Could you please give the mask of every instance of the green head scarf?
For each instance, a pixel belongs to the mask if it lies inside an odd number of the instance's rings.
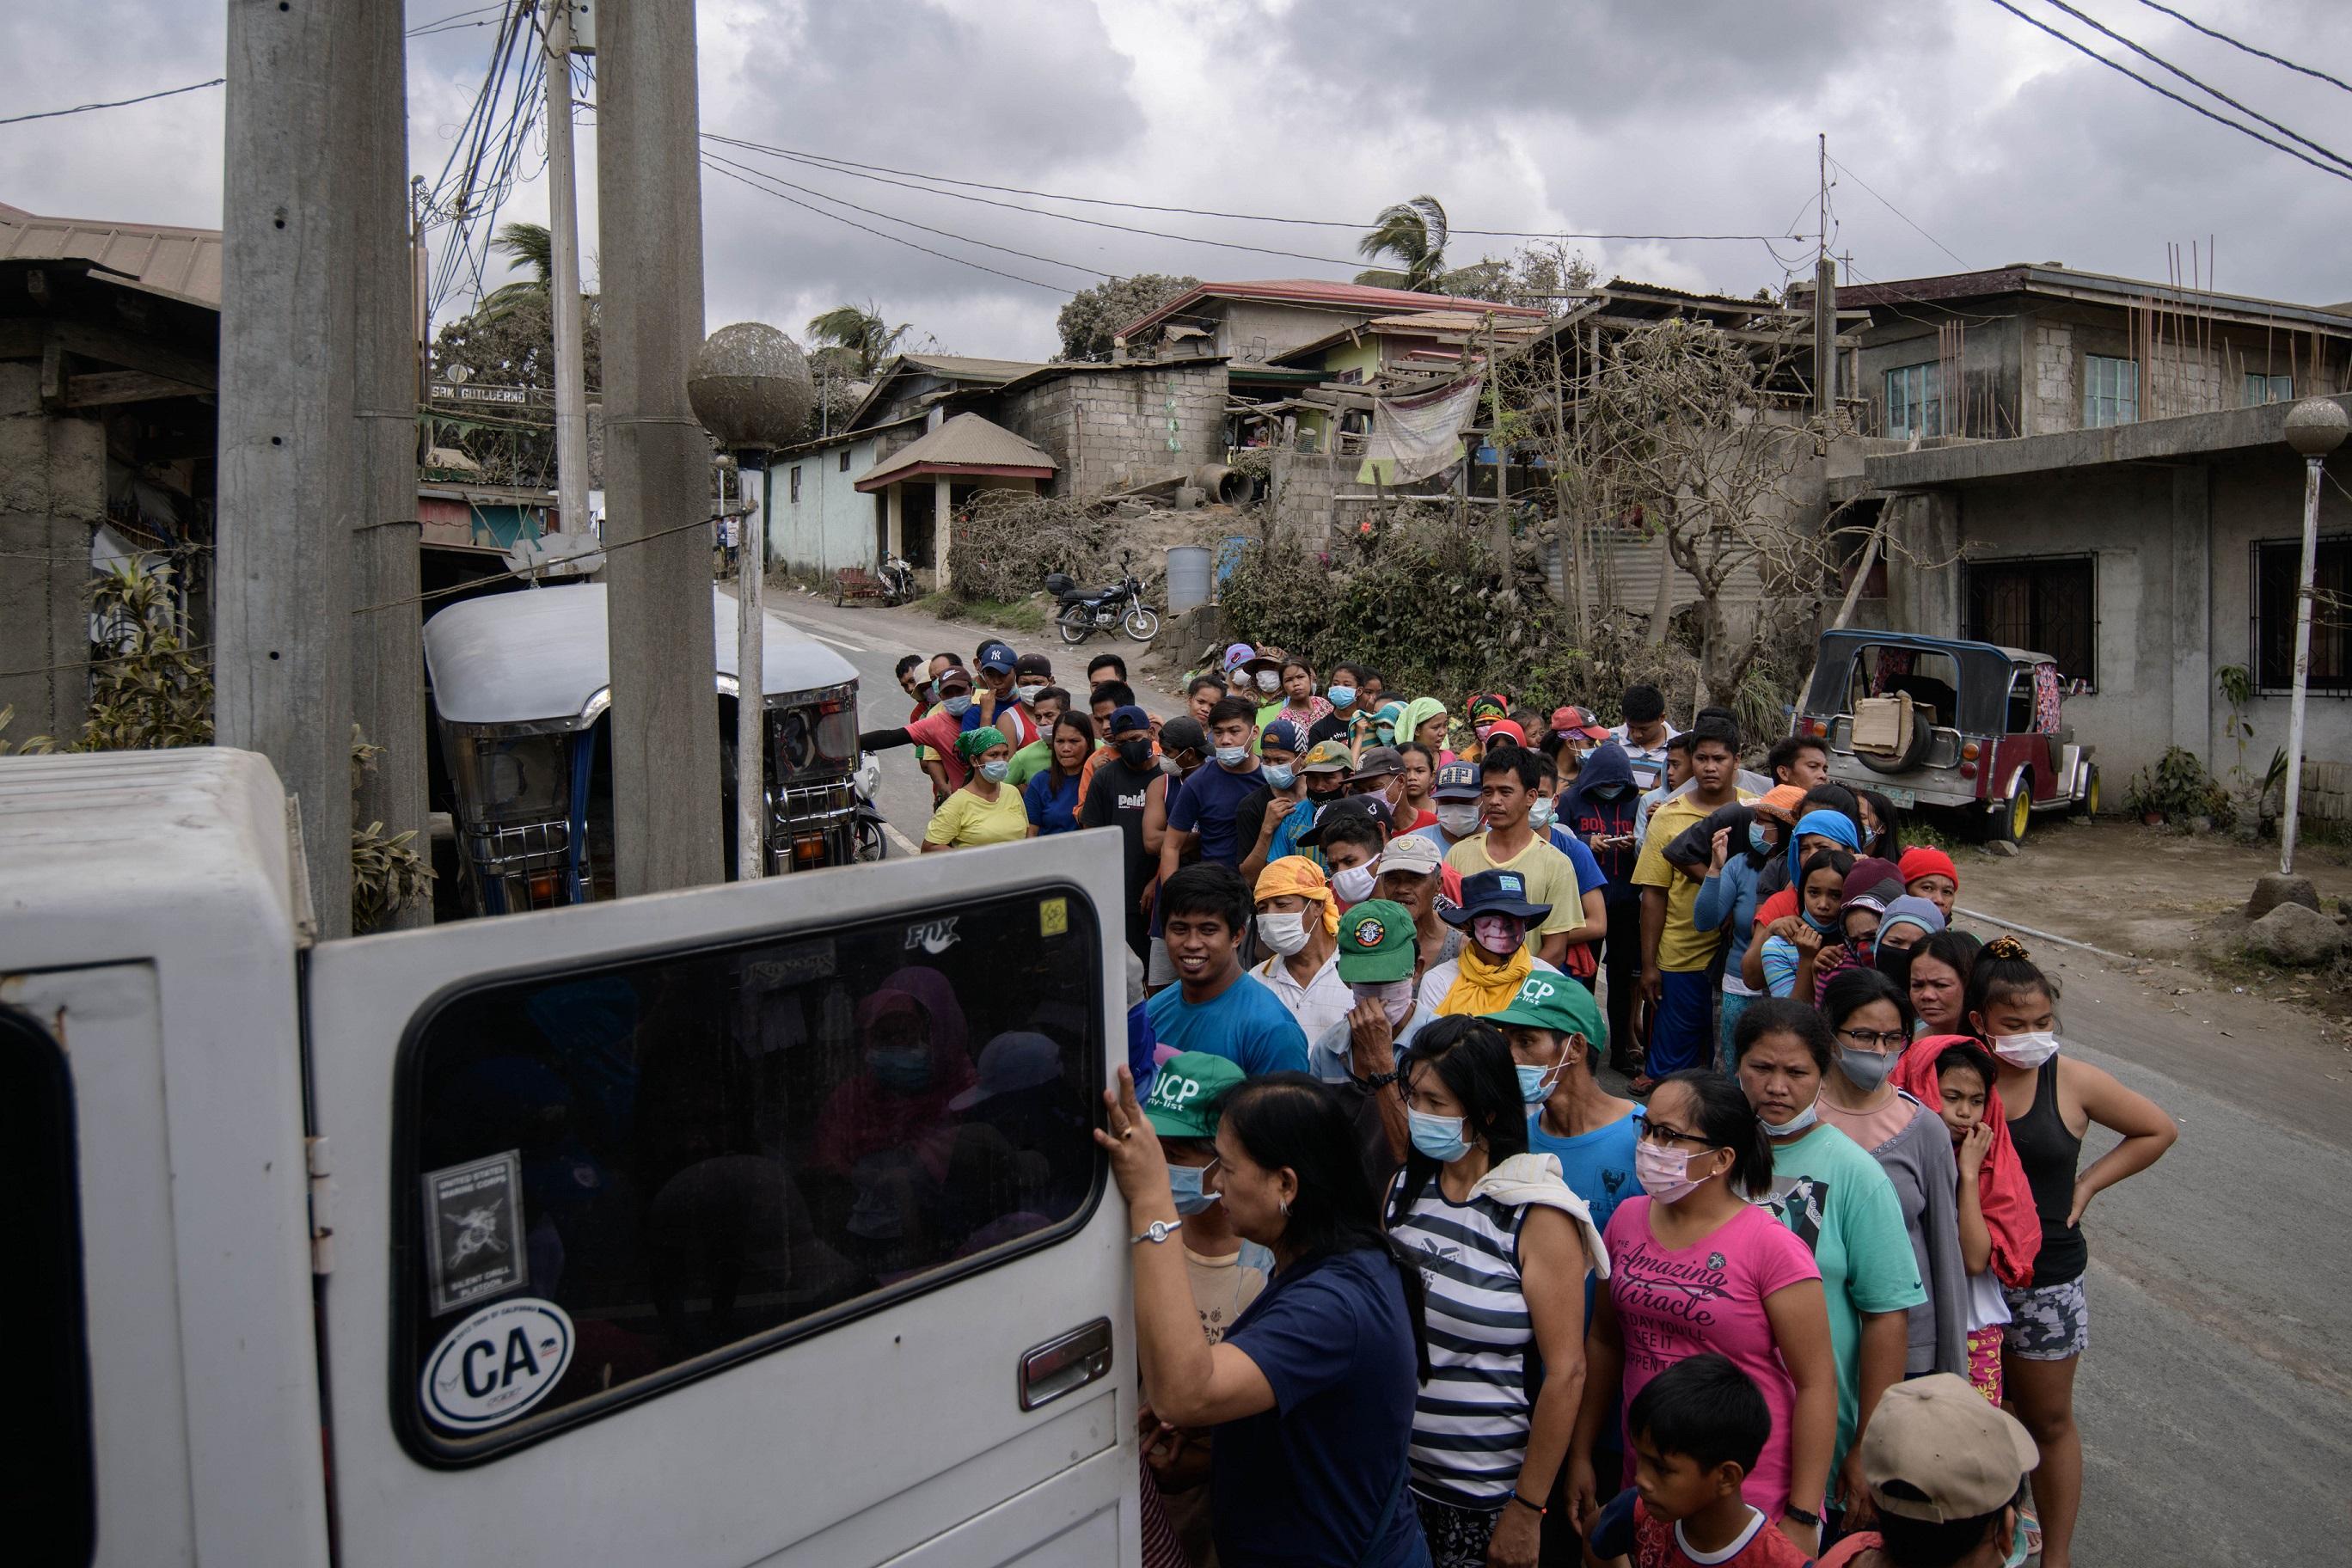
[[[993,726],[985,726],[961,733],[956,740],[956,748],[959,757],[967,763],[971,763],[992,747],[1010,744],[1008,737]]]
[[[1412,699],[1406,706],[1403,714],[1395,730],[1399,743],[1417,738],[1419,729],[1432,717],[1447,715],[1449,711],[1443,700],[1429,697]]]

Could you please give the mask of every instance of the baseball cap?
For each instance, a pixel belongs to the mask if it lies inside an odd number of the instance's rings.
[[[968,691],[973,684],[971,674],[960,667],[950,667],[939,674],[934,682],[935,689],[942,690],[950,684],[959,684]]]
[[[1140,706],[1129,704],[1116,707],[1109,716],[1109,732],[1114,735],[1130,731],[1149,731],[1150,724],[1150,717]]]
[[[1442,801],[1478,800],[1481,795],[1478,767],[1475,764],[1455,763],[1443,766],[1436,773],[1432,790],[1432,798]]]
[[[1402,755],[1393,747],[1375,746],[1367,749],[1355,765],[1354,777],[1359,778],[1386,776],[1402,772]]]
[[[1061,1048],[1055,1040],[1040,1033],[1019,1031],[999,1035],[982,1049],[977,1064],[977,1083],[950,1100],[948,1109],[962,1112],[992,1097],[1053,1083],[1061,1077]]]
[[[1052,677],[1051,658],[1041,653],[1020,654],[1013,667],[1016,674]]]
[[[1456,926],[1465,926],[1478,915],[1509,915],[1532,922],[1541,921],[1550,914],[1550,905],[1532,902],[1527,897],[1526,878],[1519,872],[1508,870],[1486,870],[1463,878],[1458,908],[1439,910],[1441,918]]]
[[[1348,984],[1384,984],[1411,978],[1416,956],[1415,929],[1411,912],[1395,901],[1375,899],[1357,905],[1341,918],[1338,937],[1338,968],[1339,980]]]
[[[1354,765],[1347,745],[1335,740],[1327,740],[1315,743],[1299,765],[1300,771],[1319,773],[1349,772]]]
[[[1529,975],[1511,1002],[1500,1011],[1482,1016],[1489,1023],[1548,1029],[1556,1034],[1578,1034],[1597,1049],[1607,1045],[1607,1025],[1591,992],[1576,980],[1566,975],[1538,971]]]
[[[1231,1060],[1202,1051],[1181,1052],[1160,1064],[1142,1109],[1154,1131],[1160,1136],[1182,1139],[1213,1138],[1218,1122],[1218,1106],[1223,1096],[1244,1080],[1244,1069]]]
[[[1490,726],[1484,739],[1490,748],[1498,740],[1507,739],[1524,748],[1527,743],[1527,738],[1521,726],[1514,721],[1498,720]]]
[[[1412,834],[1407,834],[1390,840],[1376,864],[1376,873],[1382,874],[1397,871],[1423,875],[1437,874],[1443,864],[1443,856],[1437,846],[1430,839]]]
[[[1884,1394],[1860,1444],[1864,1478],[1878,1508],[1891,1514],[1933,1522],[1948,1522],[1991,1515],[2014,1500],[2021,1478],[2039,1465],[2039,1449],[2022,1425],[1953,1373],[1936,1373],[1895,1384]],[[1890,1495],[1885,1487],[1900,1482],[1905,1489]]]
[[[1167,719],[1161,725],[1158,737],[1162,756],[1171,756],[1175,753],[1189,751],[1205,753],[1209,751],[1209,741],[1200,722],[1187,714]]]
[[[1294,720],[1279,718],[1266,725],[1261,735],[1261,749],[1269,745],[1280,750],[1295,753],[1306,751],[1307,747],[1306,726]]]
[[[1018,659],[1010,646],[1000,641],[992,641],[983,645],[980,650],[977,662],[982,672],[1010,672],[1015,669]]]
[[[1564,737],[1578,735],[1598,742],[1609,739],[1611,731],[1604,726],[1600,725],[1589,710],[1578,706],[1565,705],[1555,710],[1550,718],[1550,727],[1555,734]]]
[[[1311,847],[1320,847],[1326,831],[1344,822],[1368,819],[1377,824],[1385,837],[1393,828],[1393,815],[1387,803],[1377,795],[1347,796],[1324,807],[1314,825],[1300,836],[1299,843]]]

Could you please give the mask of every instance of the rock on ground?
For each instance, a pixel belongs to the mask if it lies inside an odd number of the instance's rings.
[[[2344,931],[2334,920],[2299,903],[2281,903],[2250,926],[2247,940],[2250,953],[2286,966],[2311,967],[2326,963],[2336,958],[2344,947]]]
[[[2245,907],[2245,913],[2250,920],[2260,920],[2283,904],[2296,904],[2316,912],[2322,909],[2312,879],[2305,877],[2273,872],[2258,877],[2252,894]]]

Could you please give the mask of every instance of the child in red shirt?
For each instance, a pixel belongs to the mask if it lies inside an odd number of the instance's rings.
[[[1635,1568],[1804,1568],[1817,1542],[1818,1521],[1800,1521],[1796,1505],[1778,1525],[1743,1500],[1742,1484],[1770,1436],[1771,1415],[1760,1390],[1727,1357],[1711,1352],[1688,1357],[1656,1375],[1633,1401],[1625,1423],[1635,1459],[1635,1487],[1601,1510],[1586,1534],[1587,1563]]]

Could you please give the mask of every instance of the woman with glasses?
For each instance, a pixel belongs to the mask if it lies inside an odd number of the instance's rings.
[[[1633,1163],[1643,1194],[1621,1203],[1603,1233],[1611,1269],[1606,1289],[1597,1294],[1587,1343],[1585,1395],[1570,1450],[1570,1497],[1579,1531],[1592,1529],[1605,1497],[1632,1483],[1632,1474],[1597,1478],[1593,1459],[1603,1433],[1660,1371],[1692,1355],[1711,1352],[1728,1357],[1762,1392],[1772,1416],[1769,1438],[1742,1483],[1742,1494],[1808,1556],[1816,1554],[1837,1424],[1837,1380],[1820,1268],[1806,1246],[1751,1198],[1770,1187],[1774,1156],[1763,1125],[1738,1089],[1717,1070],[1678,1071],[1661,1079],[1649,1099]]]
[[[1906,1376],[1945,1371],[1966,1377],[1969,1288],[1958,1233],[1957,1164],[1939,1110],[1926,1105],[1889,1081],[1893,1068],[1910,1042],[1913,1019],[1906,995],[1878,970],[1856,968],[1834,975],[1822,994],[1821,1009],[1833,1036],[1835,1051],[1820,1092],[1819,1116],[1871,1153],[1894,1185],[1927,1300],[1909,1313]]]
[[[1772,1142],[1773,1171],[1769,1194],[1759,1200],[1809,1247],[1821,1269],[1836,1367],[1838,1416],[1831,1501],[1850,1519],[1870,1512],[1857,1441],[1886,1390],[1904,1378],[1908,1354],[1909,1312],[1927,1300],[1895,1187],[1875,1160],[1821,1116],[1820,1096],[1840,1047],[1819,1010],[1788,997],[1766,997],[1752,1002],[1737,1023],[1733,1042],[1739,1086]]]

